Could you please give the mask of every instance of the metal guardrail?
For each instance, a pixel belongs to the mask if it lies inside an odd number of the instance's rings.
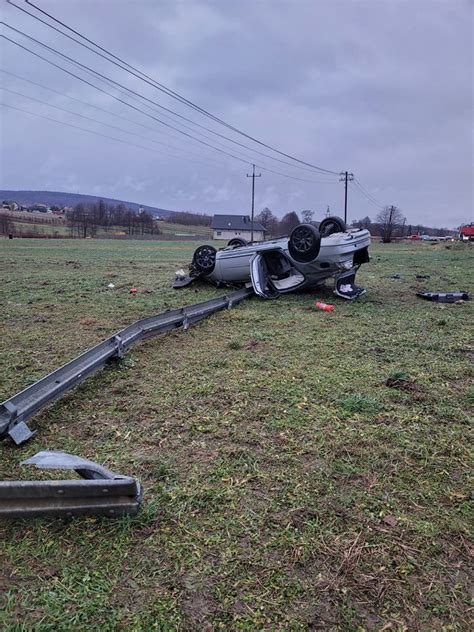
[[[134,478],[119,475],[94,462],[62,452],[42,451],[22,463],[44,469],[60,469],[73,470],[80,475],[83,479],[32,481],[0,481],[0,518],[62,517],[69,518],[81,516],[98,516],[117,517],[127,515],[134,515],[138,512],[142,498],[142,487]]]
[[[254,294],[253,289],[247,287],[228,295],[179,309],[168,311],[158,315],[139,320],[128,326],[10,398],[0,404],[0,439],[8,436],[18,445],[33,437],[36,433],[31,431],[25,422],[46,405],[83,381],[106,364],[112,358],[121,358],[130,347],[142,340],[181,327],[185,328],[220,310],[229,309]]]

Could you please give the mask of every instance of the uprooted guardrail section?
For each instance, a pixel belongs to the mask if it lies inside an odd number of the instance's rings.
[[[92,461],[62,452],[50,451],[42,451],[22,463],[24,465],[33,465],[40,469],[69,470],[75,471],[82,478],[69,480],[17,481],[0,481],[0,518],[9,518],[58,517],[69,518],[93,515],[97,516],[118,517],[126,515],[134,515],[138,512],[142,498],[142,486],[135,479],[117,474]]]
[[[139,320],[105,340],[7,400],[0,405],[0,439],[9,436],[18,446],[35,435],[25,422],[46,405],[83,381],[106,364],[112,358],[121,358],[128,349],[138,342],[148,337],[155,336],[180,327],[186,329],[193,324],[220,310],[229,309],[254,294],[253,288],[244,288],[229,295],[175,310],[171,310],[158,315]]]

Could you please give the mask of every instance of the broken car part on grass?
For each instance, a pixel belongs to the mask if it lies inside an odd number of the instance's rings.
[[[454,303],[458,301],[465,301],[469,300],[469,293],[465,292],[439,293],[431,292],[417,292],[417,296],[426,300],[439,302],[444,303]]]
[[[138,512],[142,498],[142,487],[135,479],[117,474],[94,462],[62,452],[50,451],[43,451],[22,462],[22,465],[33,465],[41,469],[74,470],[82,478],[69,480],[17,481],[0,481],[0,518],[62,517],[67,518],[83,516],[97,516],[118,517],[126,515],[134,515]]]
[[[311,224],[301,224],[294,228],[290,236],[249,244],[239,237],[231,239],[226,247],[216,250],[213,246],[205,245],[198,247],[189,266],[189,275],[177,273],[173,288],[185,287],[200,278],[218,285],[251,282],[256,294],[267,299],[277,298],[280,294],[311,287],[321,286],[329,278],[335,278],[334,293],[343,299],[354,300],[366,291],[355,284],[355,277],[360,265],[369,261],[368,248],[371,240],[369,231],[364,229],[347,229],[343,220],[337,217],[326,217],[317,228]]]
[[[35,435],[25,422],[46,405],[77,385],[101,368],[112,358],[121,358],[128,349],[142,340],[182,327],[186,329],[191,325],[218,311],[230,308],[253,295],[253,288],[243,288],[231,294],[200,303],[139,320],[118,332],[2,403],[0,407],[0,439],[9,436],[18,446]]]

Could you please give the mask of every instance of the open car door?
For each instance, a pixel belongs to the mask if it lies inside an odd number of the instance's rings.
[[[261,254],[255,254],[250,261],[250,272],[252,284],[255,292],[260,297],[268,299],[276,299],[280,294],[274,287],[271,282],[267,264],[264,258]]]
[[[336,295],[347,300],[354,300],[366,292],[364,288],[360,287],[355,284],[355,278],[358,267],[356,266],[351,269],[336,276],[335,279],[335,286],[334,291]]]

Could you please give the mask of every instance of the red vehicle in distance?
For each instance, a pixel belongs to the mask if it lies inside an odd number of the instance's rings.
[[[472,223],[461,226],[459,236],[461,240],[466,241],[474,241],[474,223]]]

